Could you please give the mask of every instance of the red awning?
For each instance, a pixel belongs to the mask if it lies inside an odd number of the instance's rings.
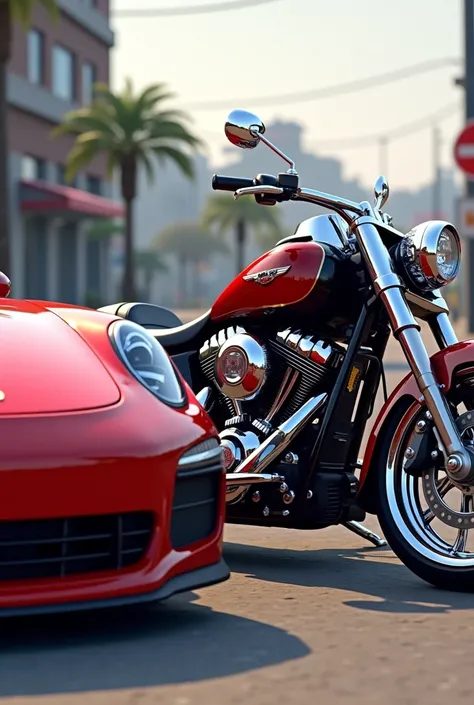
[[[20,207],[22,211],[38,213],[57,212],[59,211],[81,213],[85,215],[111,218],[124,216],[124,209],[122,205],[110,199],[95,195],[77,188],[47,183],[40,181],[20,180]]]

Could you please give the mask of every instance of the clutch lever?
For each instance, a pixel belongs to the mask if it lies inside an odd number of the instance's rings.
[[[274,186],[268,185],[256,185],[258,186],[246,187],[237,190],[234,194],[234,200],[237,200],[241,197],[247,195],[256,195],[260,194],[265,195],[265,194],[272,195],[281,195],[286,191],[281,187]]]

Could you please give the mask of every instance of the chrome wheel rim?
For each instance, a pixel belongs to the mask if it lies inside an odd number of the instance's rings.
[[[409,475],[404,469],[404,456],[410,435],[421,413],[420,404],[414,403],[404,415],[399,424],[390,445],[385,478],[387,498],[390,512],[399,531],[408,545],[423,557],[441,566],[460,569],[474,567],[474,524],[469,528],[465,528],[455,529],[445,524],[436,517],[431,517],[433,513],[425,498],[423,483],[427,478],[427,472],[435,472],[430,468],[420,476]],[[465,494],[462,489],[452,484],[443,472],[438,471],[435,481],[442,500],[449,506],[455,506],[458,499],[457,511],[474,512],[474,503],[472,494]],[[458,497],[454,497],[454,492],[458,492]]]

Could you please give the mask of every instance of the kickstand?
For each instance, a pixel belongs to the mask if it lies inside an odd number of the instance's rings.
[[[355,521],[349,521],[343,524],[346,528],[372,543],[376,547],[382,547],[388,545],[386,540],[378,535],[372,531],[368,529],[361,524]]]

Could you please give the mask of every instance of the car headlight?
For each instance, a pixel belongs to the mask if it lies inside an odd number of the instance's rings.
[[[166,352],[160,343],[145,329],[130,321],[123,320],[112,323],[109,329],[110,339],[119,357],[134,377],[161,401],[170,406],[181,407],[186,403],[186,397],[184,389],[174,368]]]
[[[442,221],[430,221],[414,227],[398,245],[396,259],[400,261],[409,280],[416,288],[422,291],[434,290],[447,285],[455,279],[459,271],[461,248],[459,235],[453,225]]]

